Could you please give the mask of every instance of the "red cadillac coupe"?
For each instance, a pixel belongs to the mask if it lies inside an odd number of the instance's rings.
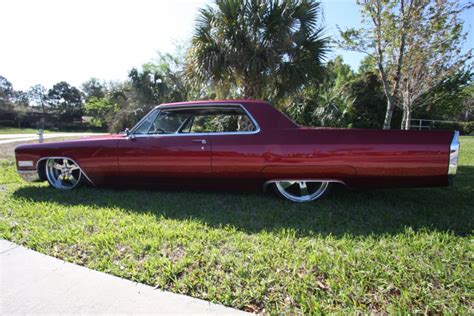
[[[341,183],[350,188],[387,187],[447,186],[456,173],[459,153],[459,132],[313,128],[298,126],[267,102],[252,100],[226,100],[222,101],[205,101],[163,104],[155,108],[125,134],[113,135],[49,143],[21,145],[16,148],[17,171],[26,179],[48,181],[51,186],[57,189],[70,190],[85,182],[98,187],[104,185],[157,183],[177,185],[186,184],[199,185],[213,183],[219,186],[238,183],[258,185],[264,188],[273,187],[278,194],[291,201],[300,202],[313,201],[325,195],[332,183]]]

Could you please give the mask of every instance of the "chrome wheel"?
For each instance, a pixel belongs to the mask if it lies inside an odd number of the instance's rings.
[[[283,197],[289,200],[296,202],[306,202],[313,201],[317,199],[322,197],[327,191],[329,187],[330,183],[323,181],[313,181],[305,180],[299,181],[295,180],[293,181],[278,181],[274,183],[276,189],[279,194]]]
[[[82,174],[81,170],[77,164],[71,160],[66,158],[52,158],[47,160],[45,166],[47,179],[51,186],[57,189],[65,190],[69,190],[74,188],[79,185],[82,179]]]

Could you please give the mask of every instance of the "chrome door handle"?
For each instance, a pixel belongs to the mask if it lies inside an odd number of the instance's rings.
[[[192,140],[192,142],[197,143],[203,144],[207,144],[207,141],[204,139],[196,139]]]

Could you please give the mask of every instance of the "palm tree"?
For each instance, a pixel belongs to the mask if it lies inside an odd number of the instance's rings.
[[[200,10],[191,46],[188,52],[186,67],[186,77],[193,82],[201,84],[209,84],[216,89],[232,86],[246,98],[269,98],[284,95],[296,90],[306,82],[318,77],[321,73],[321,64],[327,50],[328,40],[322,36],[322,28],[318,26],[319,3],[309,0],[215,0],[215,6],[209,6]]]

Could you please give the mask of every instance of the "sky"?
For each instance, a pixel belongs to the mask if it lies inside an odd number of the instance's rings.
[[[64,81],[78,87],[92,76],[107,81],[125,80],[130,69],[141,65],[157,56],[157,51],[174,53],[176,45],[182,45],[190,40],[198,10],[208,4],[209,0],[37,0],[0,0],[0,28],[2,36],[0,42],[0,74],[7,78],[16,90],[25,90],[36,84],[41,84],[48,88],[57,82]],[[324,30],[326,35],[333,36],[337,34],[337,26],[344,28],[360,25],[360,13],[354,0],[322,0]],[[361,60],[361,54],[339,50],[335,50],[328,57],[333,57],[339,54],[356,70]],[[474,30],[469,26],[474,20],[474,9],[464,15],[467,27],[471,30],[466,47],[474,47]]]

